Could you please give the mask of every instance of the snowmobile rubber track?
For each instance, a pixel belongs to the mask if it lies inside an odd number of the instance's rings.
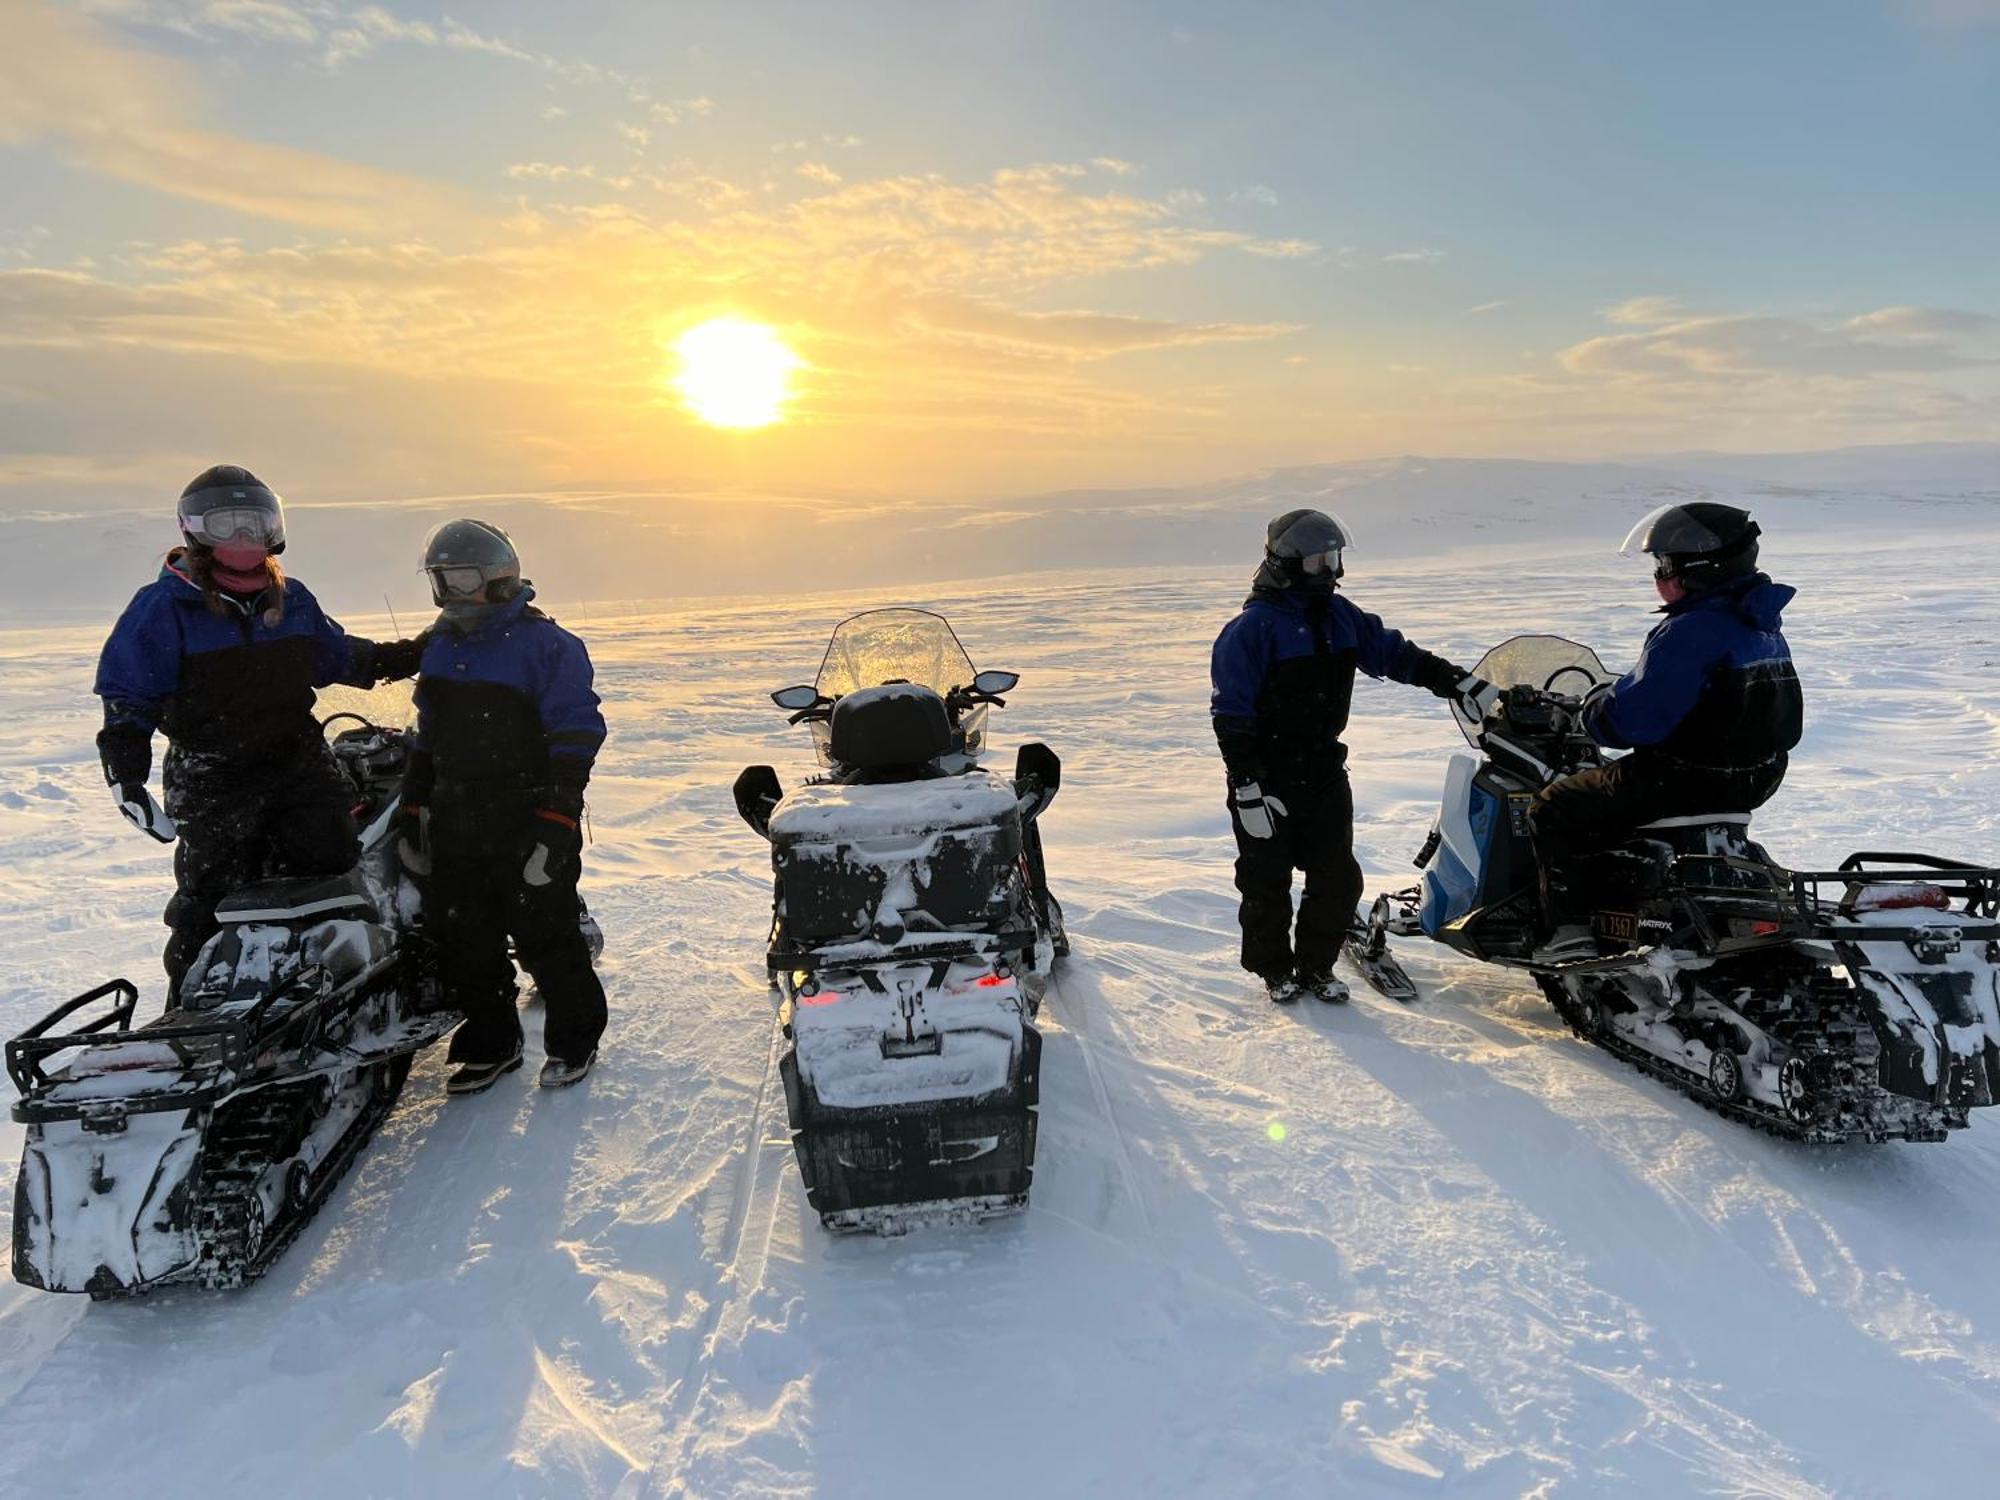
[[[253,1283],[273,1264],[313,1219],[396,1104],[414,1057],[402,1053],[371,1065],[364,1071],[372,1086],[370,1100],[314,1175],[306,1198],[286,1211],[275,1225],[258,1229],[257,1183],[273,1161],[294,1156],[303,1133],[300,1121],[312,1083],[272,1086],[224,1104],[211,1124],[204,1163],[196,1183],[196,1221],[202,1252],[189,1279],[208,1289],[233,1289]],[[380,1069],[389,1069],[389,1087],[379,1085]]]
[[[1723,1099],[1704,1075],[1672,1064],[1611,1031],[1594,1031],[1554,977],[1537,973],[1537,983],[1572,1033],[1680,1092],[1714,1113],[1799,1144],[1828,1145],[1904,1140],[1918,1144],[1946,1141],[1949,1129],[1942,1125],[1919,1127],[1914,1121],[1869,1125],[1866,1101],[1881,1091],[1850,1081],[1836,1097],[1840,1106],[1829,1112],[1823,1105],[1816,1120],[1806,1124],[1781,1109],[1747,1098]],[[1801,1022],[1784,1029],[1784,1039],[1796,1056],[1840,1055],[1825,1019],[1819,1022]],[[1873,1032],[1853,1008],[1842,986],[1839,1020],[1849,1023],[1873,1043]],[[1858,1123],[1848,1128],[1830,1122],[1854,1118]]]

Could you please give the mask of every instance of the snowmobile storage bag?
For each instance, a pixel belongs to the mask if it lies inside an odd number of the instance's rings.
[[[892,941],[904,932],[993,931],[1005,925],[1009,915],[1012,877],[1021,855],[1022,834],[1016,793],[1010,781],[978,769],[961,775],[873,785],[809,785],[787,794],[771,816],[770,831],[788,935],[800,945],[840,938],[875,937]]]

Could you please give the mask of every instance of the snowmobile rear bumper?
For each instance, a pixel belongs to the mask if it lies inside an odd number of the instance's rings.
[[[915,1223],[985,1218],[1027,1204],[1037,1139],[1041,1037],[1035,1027],[1023,1025],[1018,1073],[1008,1088],[968,1099],[847,1109],[824,1105],[799,1070],[795,1051],[787,1051],[780,1063],[795,1151],[809,1203],[829,1229],[869,1229],[888,1233]]]

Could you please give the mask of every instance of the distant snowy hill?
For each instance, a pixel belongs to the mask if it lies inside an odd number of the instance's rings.
[[[1404,558],[1478,552],[1490,562],[1512,549],[1588,552],[1614,549],[1633,519],[1667,498],[1742,498],[1768,522],[1805,529],[1862,520],[1889,504],[1904,529],[1964,525],[1964,510],[2000,507],[2000,447],[1960,446],[1758,458],[1700,454],[1646,466],[1408,457],[1290,468],[1186,487],[1072,492],[980,502],[700,493],[519,496],[292,505],[287,562],[340,617],[381,612],[385,598],[411,622],[429,612],[416,565],[423,533],[447,517],[475,513],[509,528],[521,543],[546,604],[564,617],[631,610],[635,601],[778,590],[905,586],[914,582],[1083,568],[1253,565],[1268,516],[1299,505],[1335,510],[1359,533],[1358,557]],[[9,561],[11,587],[0,598],[0,626],[106,620],[150,575],[173,536],[168,500],[152,511],[42,511],[0,515],[0,545]],[[1908,483],[1892,483],[1898,462],[1909,464]]]

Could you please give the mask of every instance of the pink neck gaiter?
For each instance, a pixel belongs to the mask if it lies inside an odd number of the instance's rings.
[[[213,555],[212,576],[218,586],[233,593],[254,594],[269,586],[270,580],[266,551],[261,544],[244,544],[230,543],[216,548]]]

